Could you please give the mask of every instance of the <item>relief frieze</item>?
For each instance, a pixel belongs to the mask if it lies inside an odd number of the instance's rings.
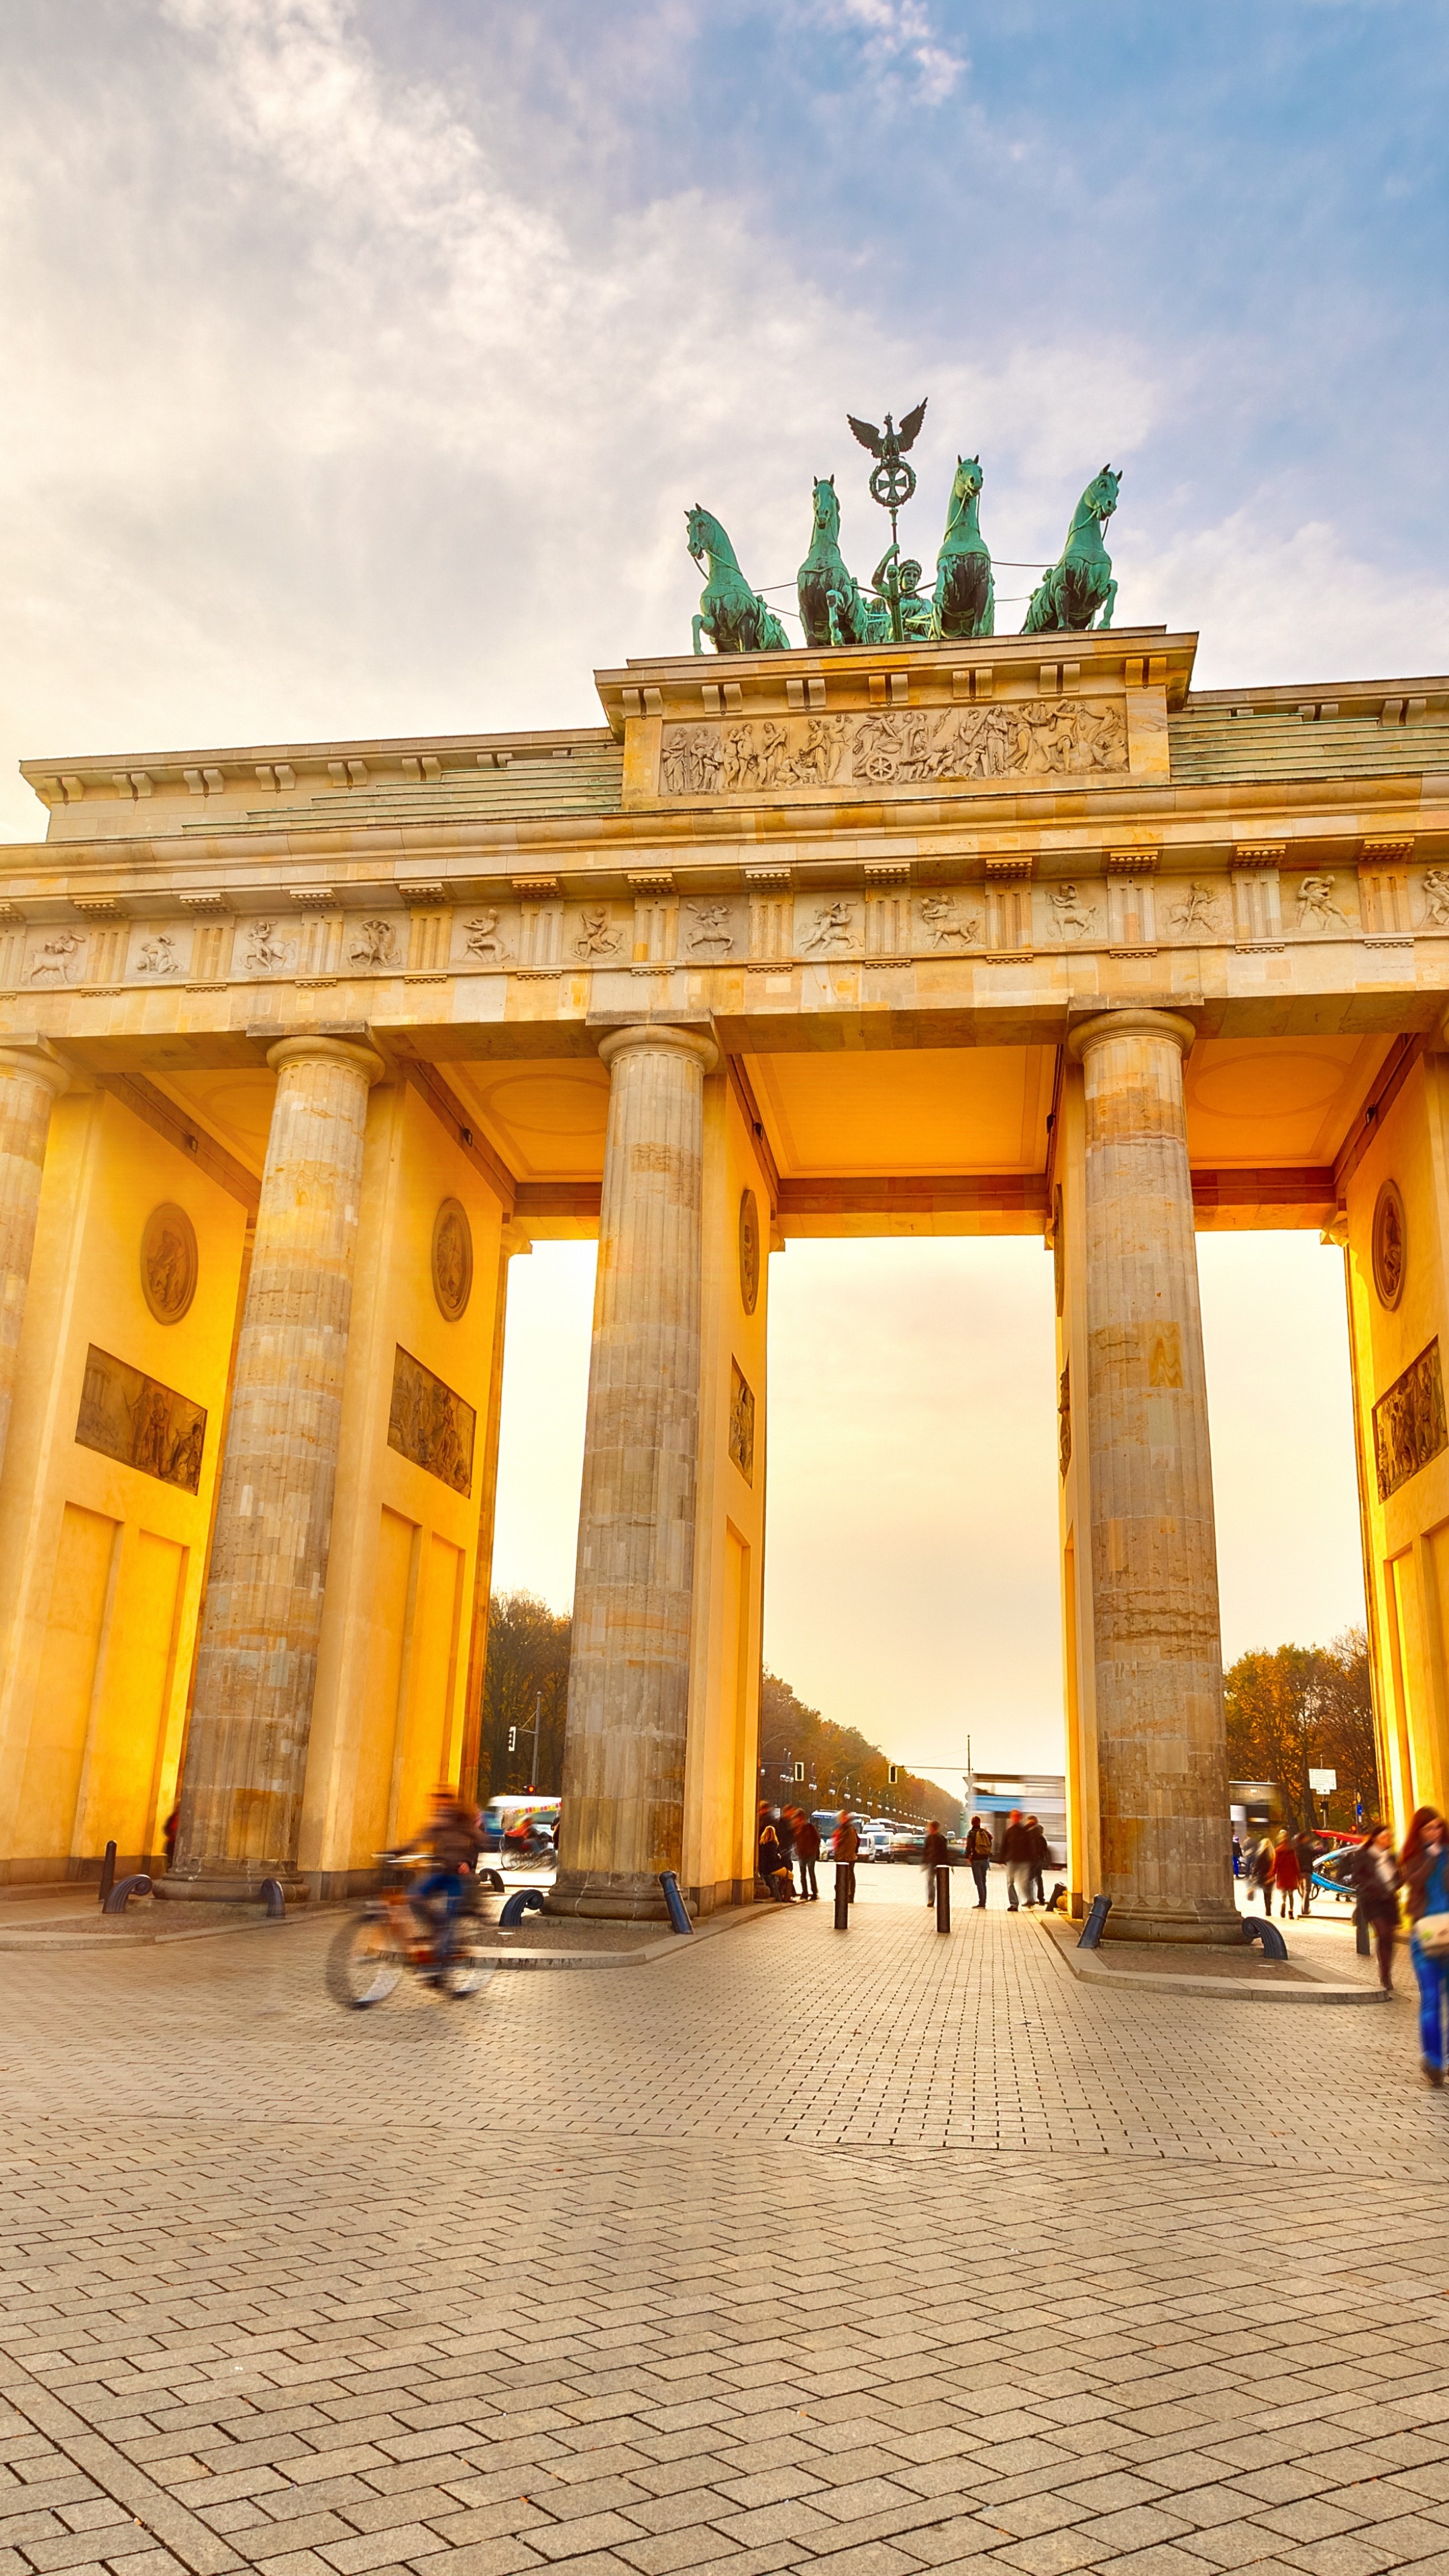
[[[664,728],[659,783],[669,797],[960,783],[1008,777],[1125,773],[1128,766],[1125,708],[1115,701],[1036,699],[979,706],[676,724]]]

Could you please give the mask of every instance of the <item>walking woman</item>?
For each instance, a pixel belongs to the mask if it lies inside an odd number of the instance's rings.
[[[1279,1837],[1272,1858],[1272,1881],[1280,1896],[1280,1916],[1291,1919],[1293,1912],[1293,1901],[1301,1883],[1301,1874],[1297,1851],[1284,1832]]]
[[[1449,1994],[1449,1828],[1438,1811],[1426,1806],[1416,1810],[1399,1859],[1411,1927],[1411,1955],[1421,1994],[1420,2030],[1423,2071],[1430,2085],[1442,2086],[1445,2079],[1445,2017]]]
[[[1386,1992],[1393,1992],[1392,1967],[1399,1916],[1398,1891],[1402,1882],[1389,1827],[1375,1824],[1349,1862],[1349,1875],[1361,1920],[1374,1936],[1380,1982]]]

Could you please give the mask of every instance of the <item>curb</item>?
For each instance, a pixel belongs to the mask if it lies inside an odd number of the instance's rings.
[[[1098,1953],[1078,1951],[1073,1942],[1059,1938],[1049,1923],[1032,1914],[1031,1921],[1067,1971],[1084,1983],[1111,1987],[1119,1992],[1177,1993],[1235,2003],[1248,2000],[1301,2005],[1383,2005],[1392,1999],[1377,1985],[1348,1984],[1325,1977],[1301,1961],[1293,1961],[1303,1981],[1276,1985],[1270,1983],[1114,1970]]]

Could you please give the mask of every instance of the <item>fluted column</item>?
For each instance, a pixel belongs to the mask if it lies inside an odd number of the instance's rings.
[[[42,1045],[11,1045],[0,1047],[0,1467],[6,1450],[52,1105],[69,1083],[66,1068]]]
[[[703,1083],[718,1054],[708,1037],[663,1026],[612,1031],[599,1047],[611,1074],[572,1636],[559,1871],[549,1910],[628,1919],[664,1916],[658,1873],[681,1862],[699,1412]]]
[[[186,1754],[176,1863],[163,1888],[169,1897],[249,1896],[269,1876],[300,1894],[296,1856],[330,1536],[369,1088],[384,1068],[370,1048],[329,1038],[297,1037],[278,1042],[267,1057],[278,1076],[245,1310],[239,1339]]]
[[[1091,1020],[1070,1039],[1084,1070],[1087,1397],[1102,1891],[1114,1900],[1108,1930],[1119,1937],[1207,1941],[1240,1937],[1233,1901],[1215,1537],[1205,1376],[1181,1064],[1195,1034],[1189,1022],[1165,1011],[1126,1009]]]

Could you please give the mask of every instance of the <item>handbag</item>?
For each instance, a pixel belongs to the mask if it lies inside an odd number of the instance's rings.
[[[1424,1915],[1412,1927],[1414,1939],[1425,1954],[1438,1956],[1449,1955],[1449,1912]]]

